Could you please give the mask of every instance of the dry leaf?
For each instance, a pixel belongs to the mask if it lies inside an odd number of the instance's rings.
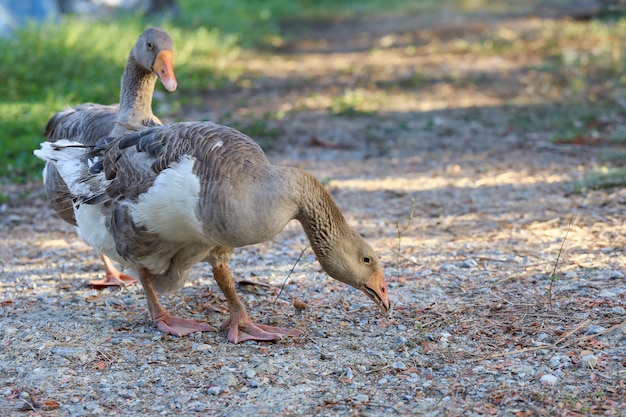
[[[302,311],[307,309],[308,305],[303,301],[297,298],[294,298],[293,303],[294,308],[299,311]]]
[[[57,409],[61,406],[60,405],[57,401],[50,399],[46,399],[40,404],[43,411],[49,411]]]

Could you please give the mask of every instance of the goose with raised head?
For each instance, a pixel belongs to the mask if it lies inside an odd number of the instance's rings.
[[[55,113],[48,122],[43,135],[50,143],[63,139],[77,141],[87,145],[94,145],[101,138],[111,134],[119,135],[127,132],[128,126],[147,126],[162,125],[161,121],[152,113],[152,98],[157,78],[161,81],[164,87],[171,92],[176,91],[177,83],[173,68],[173,40],[164,30],[157,28],[149,28],[138,37],[129,54],[121,80],[120,99],[119,104],[105,105],[86,103]],[[71,195],[67,186],[53,164],[46,163],[43,174],[44,184],[51,206],[62,219],[71,224],[76,225]],[[133,278],[120,272],[105,255],[101,254],[105,266],[106,274],[105,279],[89,281],[91,285],[97,288],[108,286],[126,285],[137,281]]]
[[[254,324],[236,293],[234,279],[228,264],[234,248],[258,243],[274,238],[292,218],[300,222],[322,267],[331,277],[362,291],[385,312],[389,310],[389,299],[381,264],[371,246],[349,225],[329,193],[314,176],[301,169],[271,164],[258,144],[238,130],[208,122],[188,123],[184,122],[145,129],[117,137],[104,138],[94,149],[72,142],[45,143],[34,154],[56,166],[73,194],[77,225],[82,238],[95,248],[136,271],[145,291],[151,318],[160,331],[179,336],[208,329],[206,322],[172,317],[158,300],[157,293],[175,290],[183,285],[193,264],[203,261],[210,262],[215,280],[227,299],[230,317],[220,328],[228,330],[228,340],[235,343],[247,340],[276,340],[290,333],[288,329]]]

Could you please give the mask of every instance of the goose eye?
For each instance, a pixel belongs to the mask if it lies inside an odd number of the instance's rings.
[[[370,264],[371,262],[371,258],[367,256],[363,257],[363,262],[366,264]]]
[[[153,46],[152,42],[148,42],[147,45],[148,49],[152,49],[153,47]]]

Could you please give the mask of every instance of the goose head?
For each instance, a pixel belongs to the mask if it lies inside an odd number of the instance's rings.
[[[164,30],[157,28],[149,28],[142,33],[132,48],[131,54],[137,63],[148,71],[153,72],[159,79],[165,88],[171,92],[175,91],[177,87],[177,83],[173,69],[173,42],[170,36]]]
[[[346,238],[341,238],[327,251],[317,253],[318,260],[326,272],[333,278],[362,291],[384,312],[389,312],[390,306],[388,292],[384,277],[383,270],[378,258],[368,243],[354,230],[350,230]]]

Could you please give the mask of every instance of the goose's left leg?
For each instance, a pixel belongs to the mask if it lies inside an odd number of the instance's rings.
[[[201,320],[185,319],[172,316],[169,313],[161,304],[154,289],[154,277],[152,273],[144,268],[139,268],[139,277],[145,292],[150,314],[153,321],[160,331],[171,334],[178,337],[187,335],[194,332],[215,331],[217,330]]]
[[[289,335],[299,334],[299,331],[284,328],[253,324],[243,304],[236,293],[233,276],[227,264],[223,263],[219,263],[213,267],[214,277],[220,288],[226,297],[230,313],[230,318],[219,327],[222,330],[228,329],[228,339],[230,342],[237,343],[249,340],[269,341],[273,340],[277,340]]]
[[[101,259],[103,260],[105,266],[106,274],[105,278],[100,280],[93,280],[88,283],[96,289],[102,289],[106,287],[113,286],[118,286],[122,287],[133,284],[137,282],[137,280],[130,276],[126,274],[122,273],[115,267],[110,259],[104,255],[101,255]]]

